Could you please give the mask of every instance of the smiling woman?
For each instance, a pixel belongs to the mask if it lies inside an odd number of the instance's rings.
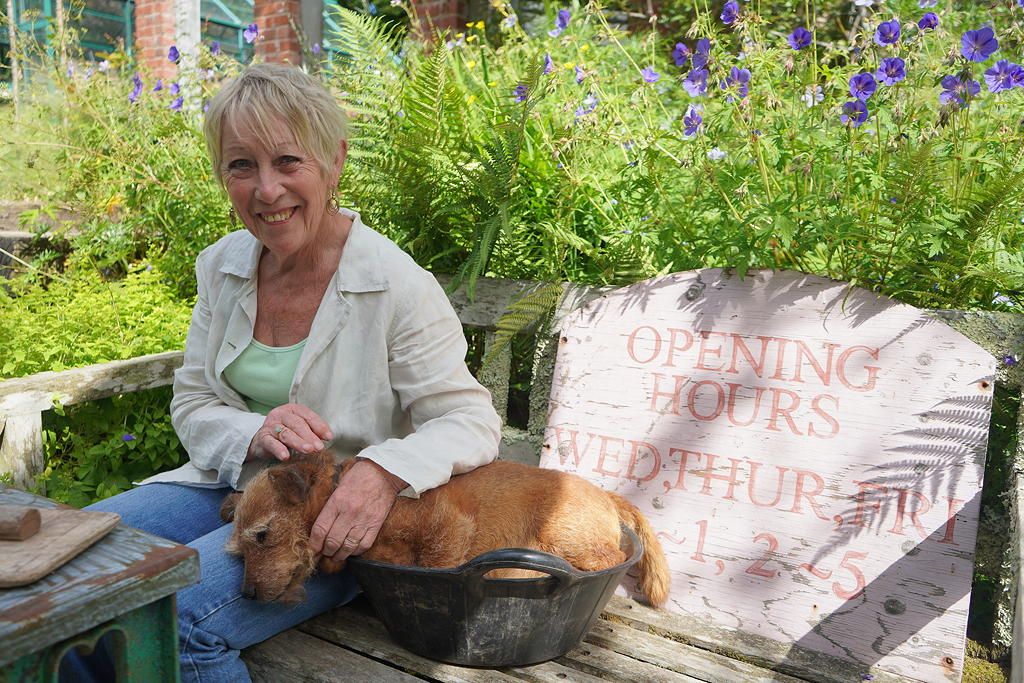
[[[370,548],[399,493],[415,496],[495,458],[501,424],[487,393],[465,366],[466,342],[459,320],[436,280],[391,242],[362,223],[357,213],[339,207],[334,197],[347,152],[344,115],[331,95],[312,77],[297,68],[266,64],[248,67],[212,100],[204,127],[213,167],[243,227],[202,252],[196,262],[198,293],[182,366],[175,374],[171,419],[191,462],[147,480],[140,487],[96,504],[93,509],[118,511],[126,524],[190,545],[199,550],[202,582],[178,594],[182,680],[250,680],[238,651],[352,598],[357,590],[350,574],[315,575],[303,584],[307,600],[284,611],[247,598],[241,562],[223,551],[231,529],[217,515],[222,500],[270,463],[319,452],[329,442],[334,453],[357,458],[329,495],[306,541],[318,556],[339,563]],[[78,680],[105,679],[102,657],[68,662],[64,678]]]

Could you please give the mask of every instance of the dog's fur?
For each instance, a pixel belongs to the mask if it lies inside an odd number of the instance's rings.
[[[604,491],[576,475],[503,461],[497,461],[451,479],[446,485],[426,492],[418,499],[399,496],[372,546],[362,557],[393,564],[439,568],[458,566],[484,552],[511,547],[535,549],[559,556],[581,571],[607,569],[628,559],[619,547],[620,521],[634,529],[646,549],[638,565],[640,591],[651,605],[659,606],[667,600],[670,578],[667,562],[657,537],[641,512],[620,495]],[[265,601],[295,602],[304,598],[303,584],[317,567],[317,556],[309,545],[309,535],[316,518],[352,459],[336,465],[329,451],[264,469],[243,492],[229,495],[221,509],[222,519],[236,522],[226,550],[243,557],[245,565],[243,595]],[[340,571],[343,565],[328,558],[319,558],[319,570],[329,573]],[[504,570],[506,576],[518,574]]]

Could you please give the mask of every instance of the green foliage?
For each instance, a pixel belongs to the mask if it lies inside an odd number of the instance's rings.
[[[50,280],[48,287],[32,278],[22,278],[11,281],[11,292],[0,288],[0,338],[4,339],[4,354],[0,366],[0,379],[121,359],[182,348],[190,319],[190,307],[160,280],[159,270],[143,265],[122,280],[104,281],[86,268],[73,268],[57,279]]]

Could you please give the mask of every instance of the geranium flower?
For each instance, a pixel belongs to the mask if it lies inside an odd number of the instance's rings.
[[[212,41],[210,47],[210,51],[211,55],[216,55],[220,54],[221,50],[221,45],[219,41]]]
[[[173,63],[177,63],[180,58],[180,53],[176,45],[171,45],[168,52],[168,60]]]
[[[937,6],[937,0],[919,0],[918,4],[920,8],[931,8]]]
[[[177,82],[171,84],[169,91],[171,95],[178,95],[180,91],[180,84]]]
[[[998,60],[995,65],[984,72],[984,78],[988,87],[989,91],[995,93],[1014,88],[1021,77],[1022,66],[1012,63],[1007,60]]]
[[[243,38],[247,44],[252,44],[257,38],[259,34],[258,27],[257,23],[250,23],[247,27],[243,32]]]
[[[747,97],[749,93],[750,70],[746,69],[740,69],[735,66],[731,68],[729,75],[726,80],[720,82],[720,87],[724,90],[728,90],[734,92],[741,98]],[[728,95],[726,99],[730,102],[733,100],[732,96]]]
[[[889,21],[881,23],[877,28],[874,35],[874,42],[880,46],[891,45],[897,42],[900,36],[900,25],[898,20],[893,19]]]
[[[822,88],[819,84],[814,86],[809,86],[805,89],[805,93],[801,98],[808,108],[813,107],[816,103],[821,103],[824,99]]]
[[[726,156],[726,153],[718,147],[715,147],[707,152],[707,156],[710,160],[715,162],[723,160]]]
[[[961,77],[954,75],[948,75],[942,79],[941,84],[943,90],[939,96],[940,103],[958,109],[967,105],[970,98],[976,95],[980,92],[980,83],[968,77]]]
[[[599,100],[591,93],[583,100],[582,105],[575,110],[575,118],[579,118],[591,113],[595,110]]]
[[[575,79],[578,85],[582,83],[586,77],[585,71],[578,65],[574,66],[575,74]]]
[[[123,442],[131,442],[137,440],[136,436],[130,433],[124,433],[121,438]]]
[[[568,27],[571,17],[571,12],[566,9],[558,10],[556,17],[556,27],[547,33],[552,37],[557,37]]]
[[[648,83],[653,83],[657,82],[660,78],[660,74],[654,70],[652,66],[646,66],[641,72],[644,81]]]
[[[108,60],[101,60],[98,65],[98,69],[101,73],[105,73],[110,69],[110,64]]]
[[[684,66],[690,57],[692,51],[683,43],[676,43],[671,55],[676,66],[680,67]]]
[[[707,80],[709,73],[707,69],[699,68],[695,68],[690,71],[683,82],[683,87],[691,97],[697,97],[706,94]]]
[[[812,40],[812,34],[805,27],[798,27],[787,37],[787,41],[792,49],[797,51],[809,46]]]
[[[979,62],[986,61],[998,48],[998,42],[991,27],[985,26],[976,30],[970,30],[964,33],[961,40],[961,51],[964,57],[970,61]]]
[[[873,76],[868,72],[862,72],[850,78],[849,87],[850,94],[859,100],[865,101],[871,97],[877,89],[877,84]]]
[[[153,88],[153,92],[158,92],[162,90],[163,86],[162,79],[157,79],[157,80]]]
[[[738,19],[739,13],[739,4],[734,0],[729,0],[724,6],[720,18],[726,25],[731,25]]]
[[[141,93],[143,88],[143,83],[139,74],[135,73],[132,79],[134,86],[128,97],[129,101],[132,103],[136,102],[138,97]]]
[[[906,79],[905,64],[904,60],[898,57],[889,57],[882,60],[880,66],[875,75],[880,82],[887,86],[891,86],[900,81]]]
[[[180,111],[182,107],[183,103],[183,97],[179,96],[170,103],[169,108],[175,111]]]
[[[543,74],[546,75],[551,73],[554,68],[553,61],[549,53],[546,53],[544,57],[544,63]]]
[[[684,135],[688,137],[696,135],[702,123],[702,118],[696,109],[691,104],[683,118]]]
[[[870,7],[874,4],[874,0],[854,0],[854,5],[858,7]]]
[[[694,53],[691,58],[692,66],[697,69],[702,69],[707,66],[710,58],[710,40],[706,38],[702,38],[698,42]]]
[[[514,100],[516,103],[520,103],[524,102],[527,98],[529,91],[527,85],[523,84],[518,84],[513,92],[514,96]]]
[[[927,30],[933,30],[939,26],[939,20],[936,14],[932,12],[928,12],[921,17],[917,24],[922,31]]]
[[[854,127],[858,127],[867,120],[868,114],[868,110],[864,101],[857,99],[844,103],[840,117],[841,122],[847,125],[851,125]]]

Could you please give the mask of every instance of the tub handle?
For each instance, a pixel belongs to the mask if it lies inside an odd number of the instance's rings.
[[[554,581],[547,593],[553,595],[567,588],[576,581],[575,570],[567,561],[560,557],[540,551],[520,548],[507,548],[487,552],[480,555],[463,565],[460,573],[465,582],[466,589],[476,595],[482,595],[486,573],[496,569],[519,569],[535,571],[548,574]]]

